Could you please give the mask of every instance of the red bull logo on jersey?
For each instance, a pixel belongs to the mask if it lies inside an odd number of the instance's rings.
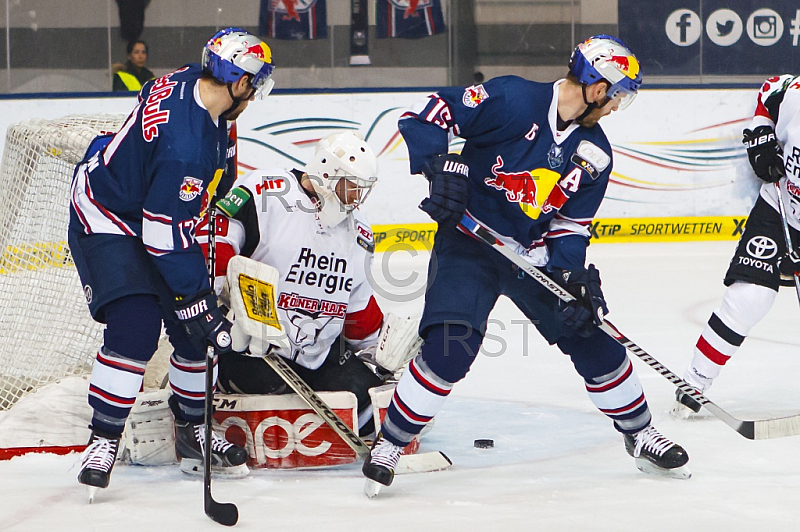
[[[518,204],[524,213],[535,220],[543,212],[548,213],[554,206],[547,203],[549,198],[560,178],[560,174],[549,169],[541,168],[528,171],[506,172],[501,170],[504,165],[503,157],[498,155],[496,164],[491,169],[493,176],[484,178],[484,183],[497,190],[505,192],[506,201]],[[558,204],[555,208],[561,207]]]
[[[181,185],[179,192],[180,199],[187,202],[192,200],[202,193],[203,189],[202,180],[194,177],[185,176]]]
[[[480,85],[474,85],[466,88],[462,98],[462,102],[466,107],[475,108],[488,98],[489,96],[482,84]]]

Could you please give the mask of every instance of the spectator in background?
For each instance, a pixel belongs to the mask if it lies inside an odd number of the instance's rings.
[[[127,62],[123,65],[115,64],[113,82],[113,91],[140,91],[143,84],[147,81],[155,78],[154,73],[145,67],[148,54],[148,45],[142,40],[134,40],[129,42],[126,48],[127,56]]]

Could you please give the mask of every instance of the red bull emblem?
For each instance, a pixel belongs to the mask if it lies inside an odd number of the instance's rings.
[[[489,96],[482,84],[467,87],[462,98],[462,103],[466,106],[472,108],[476,107],[489,97]]]
[[[632,56],[616,55],[612,55],[607,60],[607,62],[616,65],[620,71],[624,73],[628,78],[635,79],[639,71],[639,65],[637,60]]]
[[[192,200],[202,193],[203,188],[201,179],[188,176],[185,176],[181,185],[179,192],[180,199],[187,202]]]
[[[252,55],[266,62],[271,62],[271,54],[268,47],[262,42],[259,42],[258,44],[248,47],[247,53]]]
[[[529,171],[507,172],[500,171],[504,164],[502,156],[498,156],[496,164],[491,169],[493,176],[484,178],[484,183],[497,190],[505,192],[506,201],[518,204],[525,214],[535,220],[542,211],[548,212],[547,205],[547,199],[552,192],[561,175],[549,169],[541,168]]]

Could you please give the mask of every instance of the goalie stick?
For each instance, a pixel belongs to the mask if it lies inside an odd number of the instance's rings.
[[[686,394],[690,396],[742,436],[751,440],[756,440],[785,437],[800,434],[800,414],[786,417],[761,420],[740,420],[728,413],[683,380],[640,347],[621,333],[616,327],[606,320],[599,328]],[[556,282],[498,240],[481,224],[465,214],[457,227],[466,234],[489,245],[562,300],[568,302],[576,299]]]
[[[784,187],[780,186],[780,181],[775,183],[777,195],[780,216],[782,221],[782,227],[788,254],[795,253],[794,247],[792,241],[788,223],[786,208],[784,200]],[[800,278],[797,272],[792,275],[794,282],[799,303],[800,301]]]
[[[214,384],[213,380],[214,358],[215,354],[213,346],[208,346],[206,353],[205,394],[204,413],[204,443],[203,448],[204,470],[203,474],[204,488],[204,510],[206,515],[216,522],[226,526],[234,526],[238,520],[238,507],[232,503],[221,503],[214,500],[211,491],[211,474],[212,432],[213,396]],[[214,286],[215,268],[215,217],[216,211],[212,197],[208,209],[208,259],[207,263],[209,274],[209,280],[212,287]]]
[[[327,405],[280,356],[268,351],[263,357],[264,361],[319,415],[326,424],[340,436],[345,443],[353,449],[361,460],[367,460],[370,455],[370,447],[333,411]],[[412,455],[402,455],[396,469],[396,474],[427,472],[441,470],[453,464],[445,454],[437,451]]]

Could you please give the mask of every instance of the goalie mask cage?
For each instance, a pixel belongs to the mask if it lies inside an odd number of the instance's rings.
[[[81,160],[90,141],[98,134],[118,131],[126,115],[74,115],[55,120],[32,120],[10,126],[7,131],[0,178],[0,299],[0,412],[8,410],[24,396],[48,383],[67,376],[89,373],[96,353],[102,342],[102,326],[91,319],[77,273],[67,243],[70,185],[75,165]]]

